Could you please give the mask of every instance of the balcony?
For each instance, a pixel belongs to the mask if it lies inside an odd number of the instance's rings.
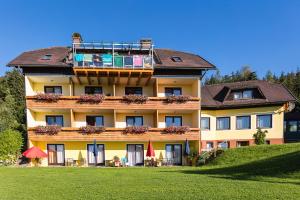
[[[95,139],[101,141],[118,141],[141,142],[146,142],[150,140],[154,142],[164,141],[168,141],[172,142],[189,140],[190,141],[200,140],[199,128],[191,128],[190,131],[183,134],[167,134],[163,132],[164,128],[150,128],[149,131],[143,134],[124,134],[124,128],[106,128],[105,131],[99,134],[92,134],[88,135],[80,133],[78,128],[63,127],[60,132],[55,135],[39,135],[34,132],[34,128],[28,128],[28,136],[30,140],[37,141],[47,141],[51,142],[58,141],[91,141]]]
[[[84,43],[73,43],[73,68],[75,75],[79,77],[82,76],[110,77],[124,77],[124,76],[128,77],[137,75],[138,76],[152,76],[154,63],[153,54],[153,45],[150,43],[102,43],[104,42],[96,43],[98,42],[90,43]]]
[[[75,109],[73,108],[80,109],[110,109],[115,110],[119,109],[132,110],[140,109],[147,110],[200,110],[200,98],[195,97],[191,97],[187,102],[183,103],[166,103],[166,97],[149,97],[147,101],[141,104],[133,103],[128,103],[123,100],[123,97],[119,97],[115,96],[105,97],[102,103],[93,104],[89,103],[79,103],[80,96],[63,96],[56,102],[51,102],[37,101],[37,98],[34,96],[27,96],[26,98],[27,108],[32,109]]]

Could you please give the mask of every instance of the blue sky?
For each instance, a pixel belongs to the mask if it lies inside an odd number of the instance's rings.
[[[4,66],[12,59],[24,51],[51,46],[65,46],[71,44],[71,33],[80,32],[86,41],[136,41],[142,37],[151,37],[157,47],[169,48],[197,53],[213,63],[219,68],[222,74],[237,70],[242,66],[248,65],[260,75],[264,75],[269,69],[277,73],[295,70],[300,66],[300,0],[224,0],[166,1],[158,0],[146,1],[130,0],[98,1],[53,0],[45,1],[32,0],[16,1],[1,2],[0,20],[1,24],[0,35],[0,72],[1,76],[8,68]]]

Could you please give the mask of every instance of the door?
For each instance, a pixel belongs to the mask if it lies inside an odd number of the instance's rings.
[[[172,163],[174,165],[182,165],[182,145],[180,144],[170,144],[166,145],[166,158],[168,162],[168,163]]]
[[[62,144],[49,144],[47,145],[48,157],[48,164],[51,165],[64,165],[65,157],[64,149],[64,145]]]
[[[127,152],[128,162],[129,166],[136,166],[143,165],[144,163],[144,146],[141,144],[128,144],[127,147]]]
[[[96,159],[97,161],[97,165],[104,165],[105,163],[105,162],[104,145],[102,144],[97,144],[97,147],[98,155]],[[87,145],[88,153],[88,165],[95,165],[94,147],[94,144],[89,144]]]

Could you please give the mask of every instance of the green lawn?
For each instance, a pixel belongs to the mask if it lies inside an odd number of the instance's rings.
[[[300,199],[300,144],[290,144],[288,145],[279,145],[244,148],[227,151],[213,162],[204,167],[197,168],[189,167],[151,168],[40,168],[0,168],[0,199],[7,199],[11,200],[22,199],[140,199],[250,199]]]

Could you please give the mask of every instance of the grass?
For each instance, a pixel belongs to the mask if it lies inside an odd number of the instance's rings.
[[[200,168],[186,167],[154,168],[43,168],[14,168],[6,167],[0,168],[0,199],[74,199],[223,199],[299,199],[300,195],[300,144],[289,144],[283,145],[261,146],[228,150],[224,154],[208,165]]]

